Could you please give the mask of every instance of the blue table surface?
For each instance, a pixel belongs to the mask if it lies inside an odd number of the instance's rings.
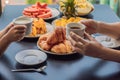
[[[120,80],[120,64],[116,62],[109,61],[91,57],[85,56],[80,55],[76,56],[69,57],[72,59],[67,59],[68,57],[66,56],[64,56],[64,59],[56,59],[54,55],[54,57],[50,57],[48,54],[48,58],[47,61],[42,65],[47,65],[47,67],[43,73],[31,72],[11,72],[11,69],[19,68],[23,68],[23,66],[22,66],[16,62],[15,57],[16,53],[23,50],[28,49],[38,49],[36,45],[36,41],[31,41],[27,40],[29,41],[24,41],[16,42],[12,43],[5,52],[5,53],[0,59],[0,80]],[[111,22],[116,22],[120,21],[120,20],[116,14],[106,5],[94,5],[95,9],[92,13],[84,17],[96,20],[108,22],[113,23]],[[7,5],[4,9],[4,11],[1,16],[0,19],[0,29],[2,29],[15,18],[21,16],[22,14],[22,10],[29,5]],[[50,5],[50,7],[58,8],[58,6],[56,5]],[[54,20],[51,20],[47,22],[51,22]],[[59,58],[61,57],[56,56]]]

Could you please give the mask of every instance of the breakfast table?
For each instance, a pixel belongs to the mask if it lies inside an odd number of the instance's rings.
[[[95,58],[78,54],[70,56],[71,55],[65,56],[57,56],[48,54],[48,56],[47,60],[43,63],[39,65],[33,66],[37,68],[41,66],[46,65],[47,66],[45,70],[42,72],[13,72],[10,70],[20,68],[26,68],[31,66],[24,66],[19,64],[15,59],[15,55],[20,51],[29,49],[33,49],[38,50],[37,43],[37,39],[24,39],[21,41],[12,43],[7,49],[2,57],[0,57],[0,80],[120,80],[120,64],[116,62],[109,61],[97,58]],[[82,17],[88,18],[100,21],[108,22],[113,23],[111,22],[116,22],[120,21],[120,20],[116,14],[112,11],[109,6],[105,5],[99,5],[95,4],[94,7],[95,7],[94,11],[90,14]],[[0,17],[0,30],[2,29],[13,20],[13,19],[22,15],[22,12],[25,7],[30,6],[28,5],[6,5],[1,16]],[[50,23],[54,20],[62,16],[60,14],[59,16],[53,19],[45,21]],[[49,5],[49,7],[52,7],[58,9],[58,5]]]

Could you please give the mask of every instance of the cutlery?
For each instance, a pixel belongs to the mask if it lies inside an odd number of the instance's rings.
[[[19,72],[32,71],[41,72],[48,66],[44,66],[42,67],[41,67],[37,69],[33,68],[25,69],[20,69],[10,70],[14,72]]]

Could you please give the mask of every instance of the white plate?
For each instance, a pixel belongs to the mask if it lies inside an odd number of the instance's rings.
[[[47,31],[46,33],[52,32],[54,29],[54,28],[50,23],[46,23],[46,27]],[[38,38],[41,37],[39,36],[43,34],[38,34],[37,36],[30,36],[28,35],[24,37],[26,38]]]
[[[55,8],[50,8],[52,13],[52,16],[48,18],[44,18],[42,19],[47,20],[55,18],[60,15],[60,12]]]
[[[15,57],[16,61],[20,63],[20,64],[29,65],[36,65],[41,63],[45,61],[46,61],[47,57],[47,56],[44,52],[37,50],[30,49],[28,50],[24,50],[17,53]]]
[[[58,11],[56,8],[52,8],[48,7],[51,11],[52,12],[52,16],[48,18],[42,18],[45,20],[49,20],[55,18],[60,15],[59,9]],[[31,16],[29,16],[22,14],[25,16],[29,17]],[[34,18],[34,17],[30,17],[33,18]],[[36,18],[38,18],[37,16]]]
[[[110,48],[116,48],[120,46],[120,40],[116,40],[110,37],[106,36],[97,36],[94,38],[104,46]]]
[[[71,55],[76,53],[77,52],[65,53],[57,53],[45,50],[41,48],[38,44],[38,41],[37,44],[38,49],[39,49],[44,52],[50,54],[60,56],[67,55]]]

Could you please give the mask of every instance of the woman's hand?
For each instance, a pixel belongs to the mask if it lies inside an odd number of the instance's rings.
[[[99,43],[92,37],[88,34],[86,32],[85,35],[86,39],[81,38],[81,37],[76,34],[72,32],[70,34],[70,40],[73,46],[74,46],[74,50],[79,53],[84,54],[90,56],[94,56],[95,57],[99,55],[99,53],[101,53],[103,46]]]
[[[7,36],[6,37],[9,42],[18,41],[22,39],[23,39],[24,35],[25,35],[26,27],[25,25],[16,25],[12,27],[8,30],[8,32],[3,36]]]
[[[98,33],[97,32],[98,26],[98,22],[94,20],[90,19],[86,20],[81,20],[80,23],[84,24],[86,27],[86,32],[90,34]]]
[[[6,34],[9,30],[11,28],[14,26],[13,23],[10,23],[10,24],[6,26],[3,30],[1,30],[0,34],[0,38]]]
[[[2,32],[3,35],[9,31],[9,29],[13,27],[14,25],[12,22],[6,26],[2,31],[3,33]]]

